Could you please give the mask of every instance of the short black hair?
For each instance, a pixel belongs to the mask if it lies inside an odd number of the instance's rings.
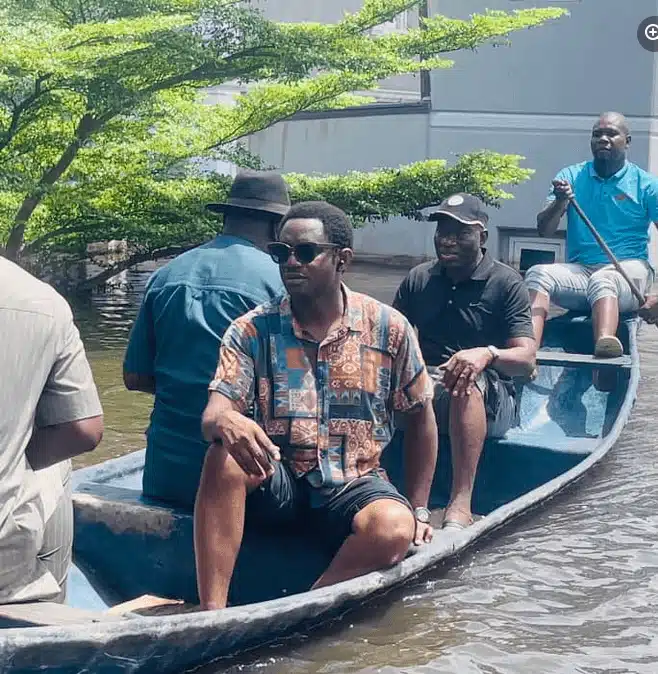
[[[287,221],[294,219],[316,219],[322,222],[325,235],[329,243],[335,244],[342,248],[353,248],[353,226],[350,219],[345,212],[336,206],[324,201],[307,201],[294,204],[282,219],[277,230],[278,235]]]

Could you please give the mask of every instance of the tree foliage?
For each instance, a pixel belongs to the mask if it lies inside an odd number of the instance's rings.
[[[220,159],[255,167],[261,163],[240,144],[240,140],[302,111],[340,107],[368,102],[353,92],[368,91],[389,76],[452,66],[446,54],[506,38],[511,32],[536,26],[565,14],[561,9],[532,9],[476,15],[465,21],[435,15],[403,34],[371,35],[371,29],[420,3],[416,0],[365,0],[362,9],[333,24],[269,22],[248,3],[235,0],[0,0],[0,240],[7,256],[16,259],[22,253],[61,251],[83,259],[88,242],[118,238],[127,240],[133,252],[145,259],[169,248],[194,246],[214,234],[218,223],[203,209],[204,202],[221,198],[231,180],[207,168]],[[439,161],[348,176],[288,176],[296,198],[328,198],[362,219],[412,214],[454,189],[467,187],[494,202],[504,194],[500,187],[526,179],[528,172],[519,168],[519,158],[477,152],[450,167]],[[231,82],[248,89],[231,104],[207,104],[207,89]]]

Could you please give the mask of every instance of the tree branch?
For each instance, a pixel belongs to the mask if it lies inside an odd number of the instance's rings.
[[[49,188],[59,179],[72,163],[83,143],[104,123],[87,112],[80,120],[77,126],[74,139],[66,148],[55,165],[45,171],[35,189],[25,197],[15,217],[5,250],[5,255],[11,260],[17,260],[21,248],[27,223]]]
[[[255,113],[253,112],[237,127],[221,141],[207,147],[206,151],[217,149],[228,143],[238,141],[252,134],[268,128],[273,125],[289,119],[296,114],[305,110],[312,106],[337,97],[348,92],[334,92],[328,94],[308,99],[296,107],[296,109],[287,114],[280,117],[273,121],[265,122],[248,129],[245,128],[253,118]]]
[[[75,25],[75,21],[73,17],[67,12],[57,0],[50,0],[50,6],[57,12],[62,16],[66,23],[69,28],[73,28]]]
[[[48,241],[65,234],[80,233],[87,231],[92,231],[99,226],[98,220],[86,225],[80,224],[64,226],[47,232],[43,235],[31,241],[22,248],[22,254],[31,254],[35,252]],[[111,223],[116,223],[117,218],[113,218]],[[101,219],[102,222],[110,219]]]
[[[21,117],[28,108],[35,103],[44,92],[42,85],[50,76],[50,74],[40,76],[36,79],[33,92],[18,105],[14,104],[13,108],[12,118],[6,132],[0,136],[0,152],[7,147],[15,135],[18,130]]]
[[[136,253],[114,264],[90,279],[87,279],[81,282],[74,287],[74,292],[81,292],[90,290],[110,279],[125,270],[140,263],[175,256],[197,247],[199,244],[185,246],[172,246],[145,252]]]

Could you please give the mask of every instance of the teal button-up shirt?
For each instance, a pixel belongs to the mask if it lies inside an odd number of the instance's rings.
[[[648,260],[649,225],[658,220],[658,178],[627,161],[620,171],[605,180],[596,173],[592,160],[564,168],[556,175],[555,180],[567,180],[572,186],[576,199],[597,230],[619,260],[633,259]],[[567,261],[588,265],[607,264],[609,260],[571,205],[567,209],[567,228],[566,233]],[[547,199],[555,200],[552,188]]]
[[[144,496],[170,501],[184,507],[192,508],[198,487],[203,461],[208,445],[201,434],[201,417],[208,399],[208,386],[214,375],[223,334],[232,321],[260,304],[273,300],[284,291],[278,267],[267,254],[246,240],[222,234],[210,242],[177,257],[155,272],[149,280],[141,307],[132,329],[123,367],[129,372],[154,376],[155,382],[155,399],[147,434],[146,462],[143,479]]]

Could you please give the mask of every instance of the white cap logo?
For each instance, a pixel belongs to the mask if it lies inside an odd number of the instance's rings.
[[[460,195],[454,195],[448,199],[447,204],[449,206],[458,206],[464,203],[464,198]]]

